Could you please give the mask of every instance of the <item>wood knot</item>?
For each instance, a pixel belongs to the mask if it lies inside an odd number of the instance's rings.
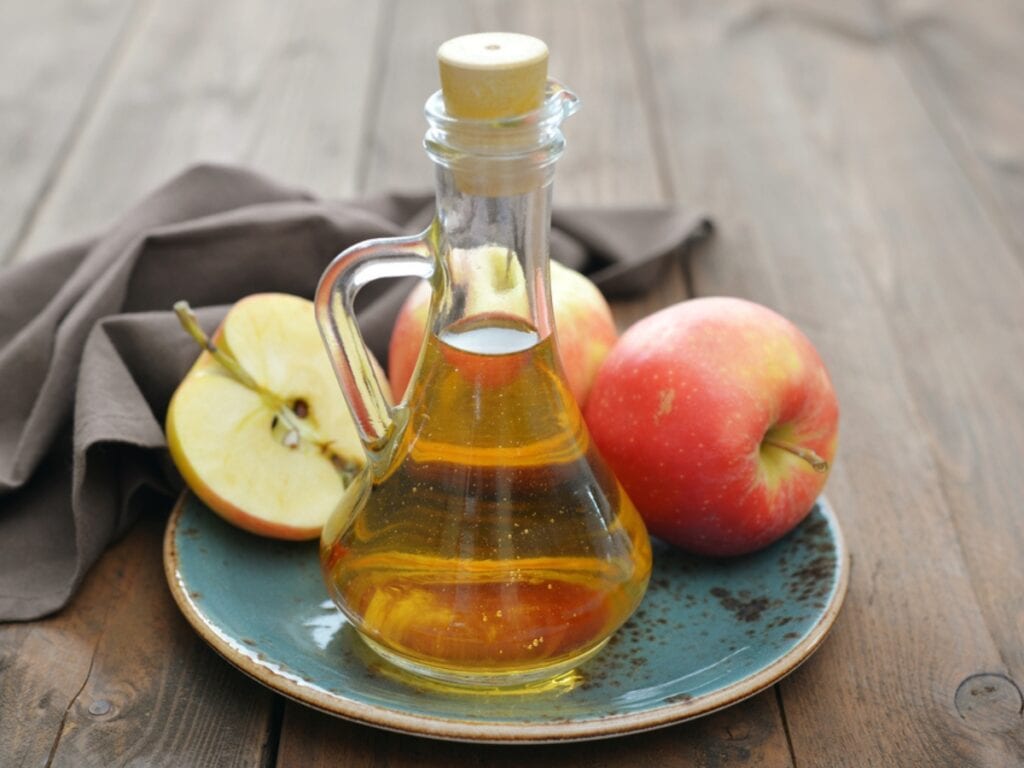
[[[88,707],[89,714],[95,717],[103,717],[110,714],[114,708],[110,701],[105,699],[99,699],[93,701]]]
[[[1005,733],[1020,728],[1024,719],[1024,698],[1018,685],[1010,678],[1002,674],[980,673],[967,677],[958,687],[953,701],[961,718],[976,729],[991,733]]]

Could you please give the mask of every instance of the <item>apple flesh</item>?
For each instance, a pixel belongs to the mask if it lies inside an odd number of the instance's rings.
[[[341,394],[315,321],[312,302],[286,294],[256,294],[233,305],[211,342],[205,338],[187,307],[176,307],[184,324],[205,348],[172,397],[166,417],[166,434],[172,459],[190,488],[213,510],[233,524],[254,533],[275,538],[300,540],[316,538],[365,460],[357,430]]]
[[[552,260],[550,269],[552,302],[554,311],[559,358],[571,392],[579,404],[584,404],[599,367],[618,337],[611,311],[599,289],[583,275]],[[526,316],[525,291],[521,290],[522,274],[517,261],[511,260],[516,269],[510,271],[505,249],[487,247],[470,251],[457,251],[449,262],[460,283],[467,286],[465,316],[498,312],[521,316]],[[404,393],[415,368],[423,342],[431,297],[431,287],[422,281],[410,293],[397,316],[389,346],[389,379],[393,393]]]
[[[754,551],[780,538],[806,516],[823,487],[838,444],[838,405],[828,373],[810,341],[789,321],[766,307],[735,298],[705,298],[680,303],[642,319],[624,333],[599,370],[584,413],[591,435],[643,517],[651,533],[690,552],[713,556],[736,555]]]

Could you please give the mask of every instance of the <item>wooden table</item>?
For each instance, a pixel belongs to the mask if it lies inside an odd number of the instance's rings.
[[[160,540],[167,510],[158,507],[103,558],[67,610],[43,621],[0,626],[0,765],[6,766],[626,765],[631,766],[1020,766],[1024,761],[1021,685],[1024,681],[1024,214],[1024,12],[1014,0],[930,0],[614,2],[374,2],[350,0],[1,0],[0,10],[0,259],[19,261],[105,224],[147,190],[197,159],[240,162],[332,197],[430,185],[431,169],[421,149],[421,103],[436,86],[432,57],[437,43],[454,34],[497,27],[532,32],[550,42],[554,72],[581,93],[586,107],[567,127],[571,147],[558,172],[557,201],[622,205],[674,200],[706,207],[716,218],[718,235],[652,297],[615,307],[621,324],[688,295],[732,294],[763,302],[793,319],[811,336],[833,374],[842,406],[842,448],[828,488],[854,555],[849,597],[831,637],[808,663],[772,690],[700,721],[608,742],[520,748],[446,744],[390,734],[330,718],[286,701],[243,676],[206,647],[173,607],[160,565]]]

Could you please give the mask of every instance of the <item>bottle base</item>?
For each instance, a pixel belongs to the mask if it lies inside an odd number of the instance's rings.
[[[465,689],[523,689],[536,686],[538,691],[548,690],[544,684],[565,675],[593,657],[602,650],[610,637],[582,653],[556,663],[501,672],[478,672],[457,668],[430,665],[415,661],[389,650],[373,640],[359,633],[360,638],[374,653],[399,670],[424,681]]]

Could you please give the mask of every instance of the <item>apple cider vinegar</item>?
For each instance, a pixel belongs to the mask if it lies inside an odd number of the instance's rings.
[[[549,274],[550,205],[554,166],[565,146],[561,122],[576,111],[579,99],[561,84],[547,78],[547,48],[541,40],[511,33],[486,33],[447,40],[437,52],[443,88],[427,100],[425,148],[436,167],[437,215],[421,235],[369,241],[346,248],[327,268],[316,293],[317,320],[368,460],[322,531],[320,557],[328,592],[369,647],[400,668],[430,681],[490,689],[549,682],[596,653],[639,605],[649,579],[652,553],[642,519],[598,454],[558,362]],[[392,407],[361,336],[354,309],[358,290],[373,279],[400,276],[426,278],[432,291],[423,347],[404,402]]]
[[[590,656],[630,616],[643,595],[650,572],[650,547],[642,521],[614,478],[595,457],[578,408],[556,366],[551,337],[538,342],[536,332],[521,319],[483,316],[463,319],[439,335],[430,334],[407,405],[410,420],[398,451],[400,463],[374,486],[365,507],[333,542],[325,541],[321,559],[331,595],[377,652],[405,667],[453,682],[499,681],[510,675],[523,682],[552,676]]]

